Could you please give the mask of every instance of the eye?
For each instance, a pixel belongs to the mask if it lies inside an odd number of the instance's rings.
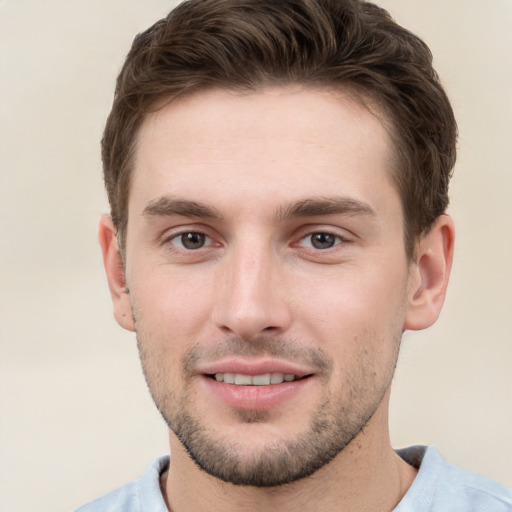
[[[314,248],[314,249],[323,250],[331,248],[340,243],[341,243],[342,239],[341,237],[327,232],[314,232],[316,233],[311,233],[304,237],[300,245],[306,246],[310,246]]]
[[[188,250],[196,250],[201,248],[210,243],[211,239],[203,233],[199,232],[185,232],[177,235],[170,239],[172,243],[180,248]]]

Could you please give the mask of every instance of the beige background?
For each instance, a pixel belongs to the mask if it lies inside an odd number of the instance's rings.
[[[167,12],[172,2],[160,0],[0,0],[0,106],[1,112],[0,161],[0,511],[67,511],[139,475],[153,458],[166,451],[166,431],[149,398],[140,371],[133,337],[115,325],[95,237],[97,218],[107,209],[100,176],[99,141],[112,96],[115,77],[134,35]],[[453,181],[451,210],[458,229],[456,260],[447,304],[438,325],[426,332],[406,335],[395,384],[391,418],[393,442],[398,446],[414,443],[436,444],[449,460],[512,486],[512,342],[512,179],[510,151],[512,139],[512,0],[381,0],[397,19],[426,39],[434,52],[436,64],[452,99],[460,125],[460,155]]]

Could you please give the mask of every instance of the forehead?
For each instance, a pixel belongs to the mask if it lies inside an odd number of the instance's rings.
[[[394,159],[391,140],[380,118],[363,105],[355,96],[345,93],[299,87],[275,87],[247,93],[218,90],[197,93],[168,103],[146,117],[138,134],[129,207],[141,208],[159,195],[183,195],[204,202],[221,200],[234,202],[234,198],[259,194],[262,205],[267,199],[274,203],[332,194],[368,195],[371,188],[378,203],[379,180],[388,187],[392,187],[391,172]]]

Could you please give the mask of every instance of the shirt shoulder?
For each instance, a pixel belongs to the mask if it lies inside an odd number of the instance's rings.
[[[129,483],[117,489],[78,508],[75,512],[167,512],[166,505],[160,490],[159,479],[161,473],[169,466],[169,457],[165,456],[157,459],[150,465],[140,479]]]
[[[74,512],[141,512],[142,510],[138,496],[137,489],[137,481],[134,481],[127,484],[122,487],[111,492],[84,505]]]
[[[512,491],[498,483],[482,476],[465,471],[445,461],[434,447],[413,447],[406,449],[397,452],[403,459],[419,468],[418,474],[411,487],[395,510],[397,512],[512,512]]]

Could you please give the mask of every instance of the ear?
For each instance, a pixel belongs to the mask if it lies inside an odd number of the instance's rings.
[[[415,261],[411,264],[410,273],[408,304],[404,326],[404,330],[419,330],[424,329],[434,324],[438,317],[444,302],[453,259],[454,241],[454,227],[452,219],[447,215],[441,215],[432,228],[418,243]]]
[[[113,304],[115,318],[120,326],[130,331],[135,331],[134,324],[128,288],[126,287],[124,270],[121,257],[118,246],[115,227],[110,216],[105,215],[101,219],[99,225],[98,238],[102,251],[104,267],[106,272],[109,287]]]

